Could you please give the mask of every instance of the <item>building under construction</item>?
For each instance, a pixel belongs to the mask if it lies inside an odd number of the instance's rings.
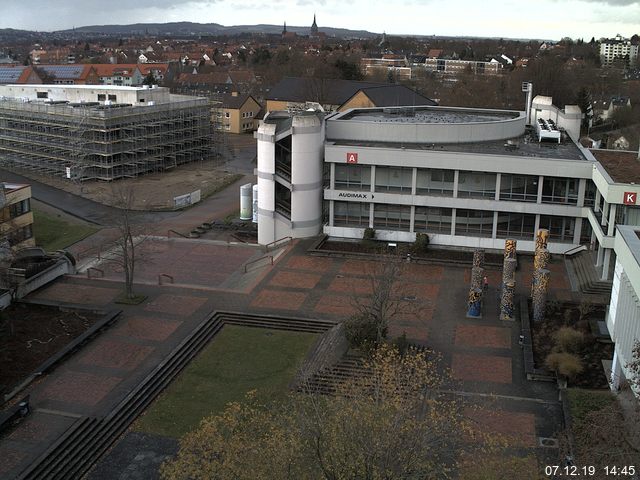
[[[109,181],[124,177],[134,177],[143,173],[165,171],[184,163],[207,160],[212,154],[212,135],[210,102],[205,98],[170,94],[168,88],[83,85],[7,85],[0,87],[0,165],[34,170],[46,175],[60,176],[78,181],[91,180]]]

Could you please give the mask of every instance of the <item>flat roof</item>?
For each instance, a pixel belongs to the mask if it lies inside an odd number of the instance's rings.
[[[30,186],[27,184],[16,184],[4,182],[2,185],[4,190],[9,192],[17,190],[28,187]]]
[[[87,90],[109,90],[130,91],[149,90],[161,88],[168,88],[155,86],[153,88],[149,88],[146,86],[132,86],[110,85],[76,85],[54,84],[9,84],[3,86],[12,87],[19,87],[23,88],[25,87],[41,89]]]
[[[496,122],[518,118],[523,112],[504,110],[472,109],[456,107],[409,106],[402,107],[371,108],[363,109],[355,109],[333,118],[333,120],[381,123],[411,123],[434,124],[460,124]]]
[[[484,154],[493,155],[501,155],[521,157],[583,161],[589,161],[578,147],[570,140],[559,144],[555,142],[538,142],[535,133],[528,127],[525,135],[507,140],[498,140],[464,143],[419,143],[368,142],[345,140],[330,140],[329,143],[340,146],[353,146],[387,148],[394,148],[410,150],[437,151]]]
[[[605,169],[615,183],[640,184],[640,161],[638,158],[638,152],[630,151],[607,150],[599,149],[590,149],[590,151],[598,161]]]

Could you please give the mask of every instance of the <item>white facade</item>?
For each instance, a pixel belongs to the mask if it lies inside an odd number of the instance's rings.
[[[612,65],[615,59],[619,58],[623,59],[628,56],[628,61],[630,65],[638,58],[639,48],[639,44],[634,44],[629,40],[618,35],[613,39],[606,39],[601,41],[600,46],[600,50],[601,62],[603,66],[608,66]]]
[[[267,244],[286,237],[301,238],[314,236],[320,233],[322,224],[323,151],[324,131],[324,123],[321,115],[314,112],[303,112],[293,115],[283,112],[270,112],[265,118],[256,135],[258,143],[257,175],[258,179],[258,244]]]
[[[560,254],[582,244],[597,251],[597,265],[603,280],[609,279],[615,258],[613,252],[616,224],[640,225],[640,184],[614,182],[592,153],[573,140],[574,134],[560,135],[560,141],[542,138],[527,124],[525,112],[443,107],[355,108],[329,116],[324,122],[326,135],[318,115],[307,112],[297,117],[281,112],[273,112],[258,130],[259,243],[264,244],[285,236],[313,236],[321,230],[331,237],[361,239],[366,228],[373,228],[379,240],[413,242],[417,233],[428,233],[433,245],[502,250],[506,238],[516,238],[520,249],[533,252],[536,230],[543,227],[550,232],[550,253]],[[579,123],[580,113],[572,108],[559,111],[543,98],[537,97],[532,110],[533,121],[545,118],[572,129],[573,120]]]
[[[140,87],[105,85],[0,85],[0,97],[24,99],[26,101],[59,102],[66,101],[72,103],[105,102],[130,104],[134,106],[139,106],[151,104],[161,104],[170,102],[169,88],[163,87]]]
[[[633,360],[632,349],[636,341],[640,341],[640,229],[628,226],[619,226],[615,241],[615,250],[617,257],[613,281],[611,300],[607,314],[607,327],[612,340],[615,344],[614,356],[610,380],[611,389],[617,390],[625,379],[629,379],[632,375],[626,366]]]

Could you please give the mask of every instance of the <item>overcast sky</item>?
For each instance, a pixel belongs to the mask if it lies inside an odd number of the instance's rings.
[[[185,21],[222,24],[227,26],[265,23],[304,26],[310,25],[315,12],[319,27],[328,26],[407,35],[457,35],[554,39],[569,36],[573,38],[612,37],[618,33],[628,37],[640,31],[640,0],[386,0],[199,0],[0,0],[0,28],[10,28],[48,31],[90,25]]]

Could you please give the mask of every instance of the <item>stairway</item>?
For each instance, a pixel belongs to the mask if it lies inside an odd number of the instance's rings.
[[[583,251],[566,258],[568,263],[572,268],[575,273],[575,277],[577,280],[577,288],[581,293],[591,295],[599,295],[609,297],[611,296],[612,281],[602,281],[594,265],[592,254],[587,251]]]

